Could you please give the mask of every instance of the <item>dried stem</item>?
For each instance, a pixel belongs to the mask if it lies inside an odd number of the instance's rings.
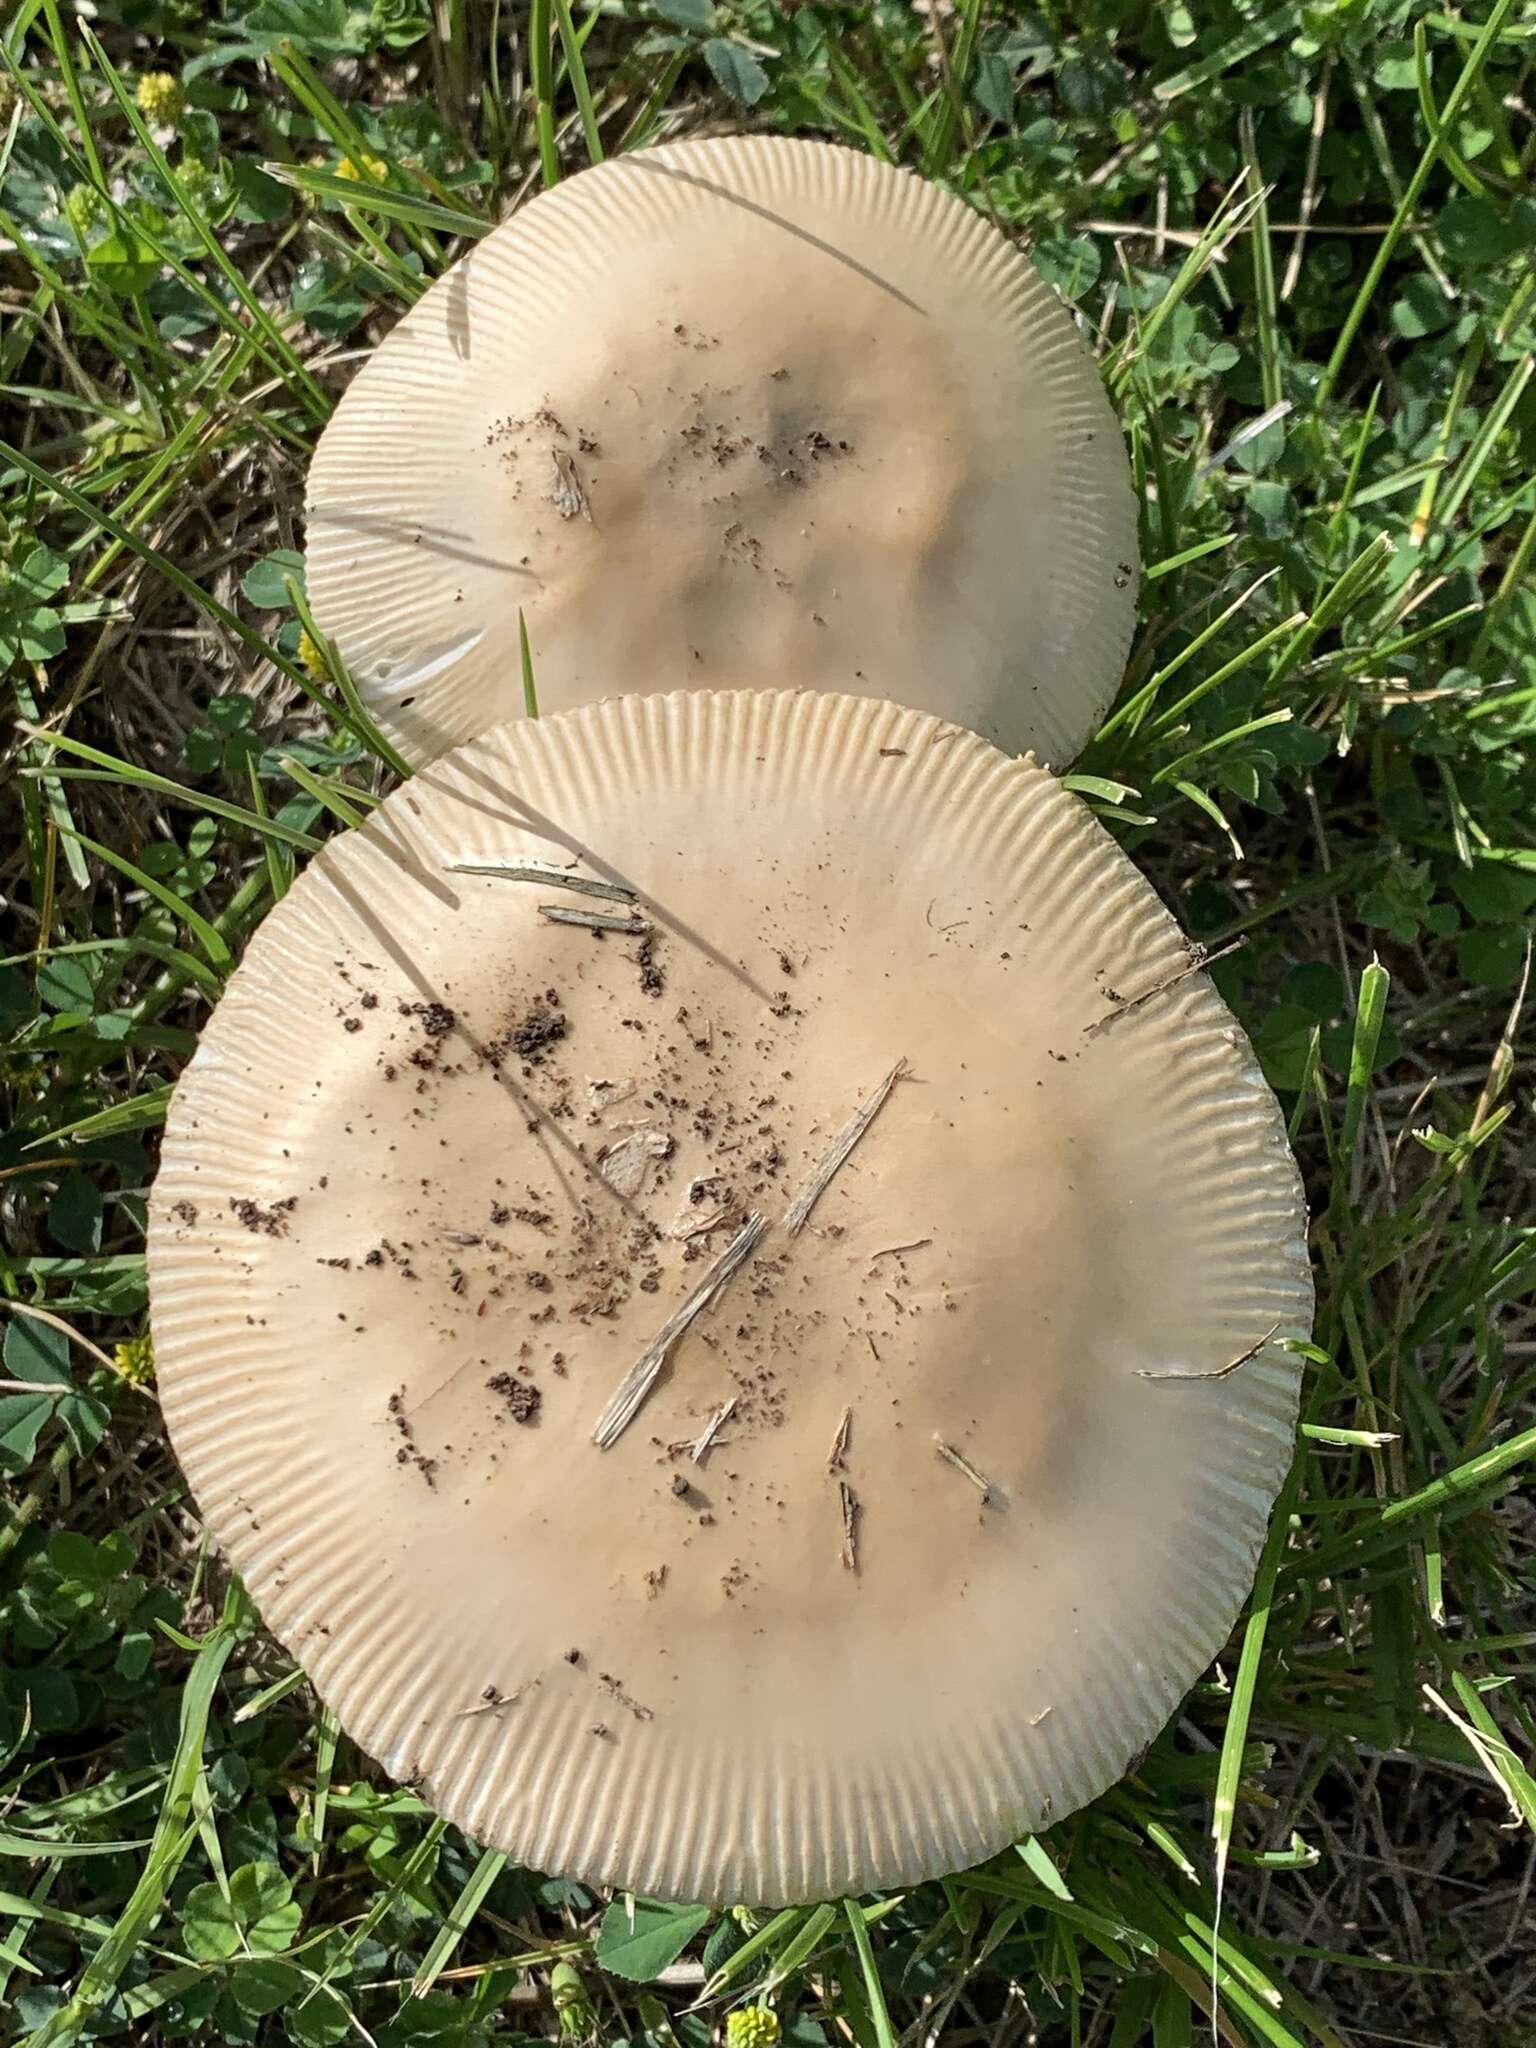
[[[690,1460],[695,1463],[700,1463],[714,1443],[719,1431],[734,1412],[737,1398],[733,1396],[722,1403],[709,1420],[690,1450]]]
[[[519,1701],[538,1680],[524,1682],[509,1693],[502,1694],[494,1685],[487,1686],[480,1700],[476,1704],[457,1713],[454,1718],[458,1720],[491,1714],[499,1718],[502,1709]]]
[[[553,863],[527,860],[488,858],[456,861],[447,864],[448,871],[558,887],[583,895],[625,903],[634,902],[637,892],[628,885],[584,876]]]
[[[538,907],[540,914],[550,922],[597,931],[630,934],[642,934],[652,929],[648,921],[638,916],[585,911],[558,905],[541,903]]]
[[[710,1306],[754,1250],[767,1228],[767,1218],[754,1210],[734,1238],[620,1383],[599,1417],[591,1440],[601,1449],[608,1449],[619,1439],[650,1394],[674,1346],[700,1314]]]
[[[1177,1370],[1137,1369],[1136,1377],[1156,1381],[1220,1380],[1226,1377],[1258,1355],[1278,1333],[1281,1324],[1277,1321],[1262,1337],[1223,1366],[1209,1371],[1190,1372]]]
[[[992,1504],[994,1493],[992,1483],[959,1451],[935,1435],[934,1442],[937,1455],[945,1462],[961,1473],[978,1491],[981,1496],[983,1506]]]
[[[796,1236],[803,1227],[821,1196],[861,1139],[906,1069],[906,1061],[903,1056],[891,1069],[838,1133],[818,1164],[791,1203],[783,1218],[787,1235]]]
[[[845,1569],[856,1573],[858,1569],[858,1526],[861,1513],[861,1505],[852,1487],[844,1480],[839,1480],[839,1491],[842,1525],[841,1561]]]
[[[1084,1035],[1089,1038],[1097,1037],[1121,1020],[1237,950],[1246,943],[1246,938],[1240,938],[1210,954],[1198,947],[1186,964],[1139,994],[1117,1000],[1107,1014],[1084,1028]]]
[[[843,1470],[851,1427],[851,1407],[844,1408],[827,1456],[827,1470],[833,1474]]]

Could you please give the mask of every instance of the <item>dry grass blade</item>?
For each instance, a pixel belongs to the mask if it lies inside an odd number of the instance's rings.
[[[628,885],[586,876],[552,863],[487,856],[447,863],[447,871],[558,887],[578,894],[624,903],[634,903],[637,892]]]
[[[621,934],[643,934],[653,929],[648,921],[638,916],[585,911],[558,905],[541,903],[538,907],[540,913],[548,922],[602,932],[613,932]]]
[[[852,1412],[851,1407],[845,1407],[843,1411],[829,1449],[826,1462],[828,1471],[832,1473],[843,1471],[850,1436]]]
[[[804,1226],[820,1198],[866,1132],[906,1069],[904,1056],[891,1069],[840,1130],[815,1168],[791,1203],[784,1216],[784,1228],[791,1237],[797,1235]]]
[[[720,1430],[735,1411],[736,1399],[732,1397],[722,1403],[710,1418],[690,1449],[690,1462],[700,1463],[714,1444]]]
[[[760,1212],[753,1212],[678,1310],[666,1322],[649,1347],[629,1370],[598,1418],[591,1440],[601,1449],[608,1449],[621,1437],[650,1394],[674,1347],[701,1313],[708,1309],[753,1251],[767,1229],[767,1218]]]
[[[858,1532],[862,1509],[858,1496],[846,1480],[839,1479],[838,1484],[842,1534],[840,1555],[843,1568],[853,1572],[858,1571]]]

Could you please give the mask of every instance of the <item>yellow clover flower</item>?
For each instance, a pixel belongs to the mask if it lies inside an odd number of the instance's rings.
[[[134,97],[139,110],[152,126],[174,126],[179,122],[185,103],[184,89],[179,79],[169,72],[150,72],[140,76]]]
[[[112,1360],[114,1368],[127,1384],[137,1389],[153,1383],[155,1371],[152,1338],[146,1333],[116,1344]]]
[[[726,2048],[775,2048],[781,2037],[781,2026],[777,2013],[764,2005],[733,2010],[726,2018]]]

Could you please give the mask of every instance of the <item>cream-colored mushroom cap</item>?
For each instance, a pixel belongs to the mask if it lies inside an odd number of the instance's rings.
[[[663,1895],[773,1904],[914,1881],[982,1857],[1088,1800],[1122,1773],[1222,1644],[1241,1604],[1291,1443],[1310,1293],[1302,1203],[1279,1112],[1242,1035],[1152,891],[1084,807],[1049,776],[924,713],[819,693],[676,692],[503,728],[432,766],[319,854],[255,937],[174,1099],[153,1204],[149,1268],[159,1384],[172,1436],[204,1517],[278,1634],[360,1745],[473,1835],[536,1867]]]
[[[821,142],[758,137],[674,144],[609,161],[539,196],[452,267],[397,326],[348,388],[316,451],[308,487],[308,588],[320,628],[336,641],[375,716],[407,758],[419,761],[523,713],[518,614],[524,615],[545,715],[612,694],[639,654],[671,685],[796,685],[895,697],[1062,767],[1084,743],[1119,683],[1134,618],[1137,515],[1120,431],[1071,317],[1024,256],[964,202],[902,170]]]

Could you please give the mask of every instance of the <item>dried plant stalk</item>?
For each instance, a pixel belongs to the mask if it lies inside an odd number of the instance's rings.
[[[819,1199],[866,1132],[907,1067],[903,1056],[892,1068],[841,1129],[786,1211],[784,1219],[785,1230],[791,1236],[798,1235]]]
[[[668,1320],[647,1349],[626,1374],[602,1412],[593,1431],[593,1442],[603,1450],[616,1443],[642,1406],[664,1368],[672,1349],[699,1315],[709,1307],[754,1250],[767,1228],[767,1218],[755,1210],[678,1310]]]

